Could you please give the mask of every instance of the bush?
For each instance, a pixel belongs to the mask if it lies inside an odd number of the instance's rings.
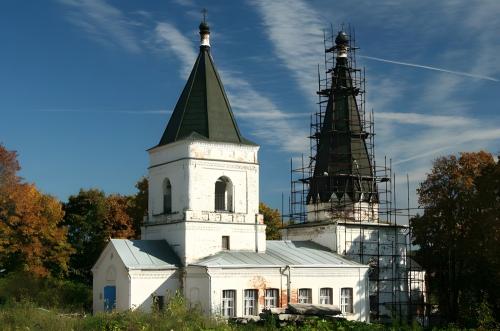
[[[29,274],[23,273],[12,273],[3,278],[0,278],[0,304],[18,303],[21,302],[31,302],[40,307],[76,312],[90,312],[92,305],[92,293],[91,288],[83,284],[67,280],[48,278],[39,278]]]

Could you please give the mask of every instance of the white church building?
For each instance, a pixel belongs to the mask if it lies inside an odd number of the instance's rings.
[[[243,138],[238,127],[222,83],[210,53],[209,28],[204,21],[200,26],[201,45],[199,55],[158,145],[149,150],[149,213],[141,230],[141,240],[111,239],[93,268],[93,312],[116,310],[140,309],[148,311],[155,305],[160,307],[177,291],[183,294],[191,305],[198,305],[205,313],[231,317],[256,316],[265,308],[286,307],[288,303],[304,303],[336,305],[347,319],[369,321],[368,265],[361,264],[337,254],[327,242],[323,245],[307,239],[275,241],[266,241],[264,219],[259,213],[259,146]],[[292,229],[288,229],[288,235],[293,238]]]

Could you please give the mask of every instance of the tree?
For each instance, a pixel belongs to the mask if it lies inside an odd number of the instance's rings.
[[[96,189],[89,190],[82,190],[75,196],[70,196],[64,207],[66,214],[64,223],[69,227],[68,237],[68,241],[77,252],[71,257],[70,264],[70,271],[72,277],[85,282],[90,283],[92,279],[91,272],[91,268],[97,260],[102,251],[111,238],[135,238],[135,233],[132,219],[127,212],[130,205],[130,198],[118,195],[111,195],[107,197],[104,192]]]
[[[418,188],[419,204],[424,210],[423,216],[418,215],[410,220],[413,236],[413,243],[421,248],[416,257],[427,272],[430,278],[430,289],[437,297],[441,314],[449,321],[472,325],[476,322],[472,311],[465,311],[471,307],[478,307],[485,296],[491,298],[490,302],[494,307],[499,308],[498,297],[499,266],[498,262],[500,253],[498,244],[500,229],[500,215],[498,186],[494,186],[500,183],[500,164],[495,164],[491,154],[482,151],[477,153],[461,153],[459,158],[453,155],[435,160],[431,172]]]
[[[138,190],[136,194],[130,197],[130,203],[128,213],[133,220],[134,228],[137,237],[140,233],[140,228],[143,223],[144,217],[147,216],[148,210],[148,181],[146,177],[142,177],[136,184],[135,186]]]
[[[266,240],[277,240],[281,239],[281,235],[279,231],[282,227],[281,216],[277,209],[273,209],[261,202],[259,205],[259,211],[263,216],[264,220],[264,224],[266,224]]]
[[[20,169],[16,152],[7,150],[0,144],[0,265],[9,272],[19,270],[25,271],[39,276],[62,275],[66,273],[68,268],[68,260],[72,250],[66,241],[67,228],[60,226],[64,215],[60,202],[52,196],[41,193],[33,184],[23,183],[17,173]]]
[[[17,151],[10,151],[5,148],[3,144],[0,143],[0,189],[12,186],[19,183],[21,179],[17,176],[17,172],[21,169],[17,158]]]
[[[106,213],[104,221],[104,236],[108,238],[135,238],[136,234],[133,220],[128,213],[130,207],[131,201],[130,197],[115,194],[106,197]]]

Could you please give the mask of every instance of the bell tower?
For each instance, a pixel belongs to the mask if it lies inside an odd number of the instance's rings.
[[[309,213],[306,221],[314,221],[337,218],[369,222],[376,222],[378,218],[378,197],[376,180],[366,141],[369,134],[364,127],[357,99],[360,89],[353,81],[352,74],[356,70],[351,67],[348,57],[349,51],[349,36],[341,30],[335,38],[335,45],[331,51],[336,52],[336,63],[331,73],[331,88],[317,92],[324,93],[328,98],[324,118],[320,130],[316,133],[317,145],[317,151],[314,157],[315,163],[313,175],[309,180],[309,190],[306,201]]]
[[[150,156],[149,177],[149,214],[142,229],[142,239],[165,239],[176,252],[185,266],[203,257],[225,250],[254,251],[260,252],[265,251],[265,228],[262,217],[258,212],[259,194],[259,174],[258,153],[259,147],[242,136],[238,127],[223,85],[210,52],[210,29],[205,20],[200,24],[200,50],[188,80],[181,94],[158,145],[148,151]]]

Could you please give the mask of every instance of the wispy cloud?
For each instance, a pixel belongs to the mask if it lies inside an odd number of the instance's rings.
[[[311,115],[311,113],[284,113],[279,111],[273,110],[275,111],[270,111],[265,113],[258,111],[247,111],[238,113],[239,117],[251,119],[257,119],[262,118],[260,119],[279,120],[284,120],[294,118],[309,118]]]
[[[188,7],[192,7],[195,6],[195,2],[192,0],[173,0],[172,2],[182,6]]]
[[[260,14],[268,36],[275,50],[274,54],[279,58],[290,71],[290,73],[307,98],[312,102],[317,102],[315,92],[317,85],[317,65],[324,62],[323,33],[326,22],[322,23],[319,19],[320,15],[305,2],[300,0],[276,0],[272,1],[262,0],[255,0],[251,2]]]
[[[155,27],[156,42],[159,47],[165,51],[171,53],[179,59],[181,60],[181,72],[182,78],[187,78],[198,55],[194,52],[193,42],[187,38],[173,25],[167,22],[161,22]]]
[[[456,116],[445,116],[416,113],[390,112],[376,112],[376,119],[382,122],[392,122],[404,124],[408,124],[425,126],[432,127],[455,127],[471,125],[476,123],[477,121],[473,119],[464,117]]]
[[[251,120],[252,134],[260,139],[269,143],[277,145],[282,149],[291,152],[301,152],[306,149],[307,143],[305,137],[306,131],[302,128],[294,126],[287,120],[296,116],[281,111],[271,99],[263,95],[248,81],[233,72],[220,69],[219,72],[227,90],[233,108],[237,117]],[[187,38],[172,24],[168,22],[162,22],[157,25],[156,29],[157,41],[161,42],[164,50],[174,55],[179,61],[181,65],[180,75],[183,79],[188,75],[194,62],[196,57],[195,48],[192,41]],[[302,132],[298,136],[297,132]]]
[[[441,146],[437,148],[418,153],[414,153],[411,157],[400,159],[392,164],[396,165],[404,163],[429,156],[434,156],[439,153],[464,144],[464,143],[468,143],[480,141],[487,141],[500,139],[500,129],[493,128],[493,129],[478,128],[478,129],[463,131],[459,135],[455,135],[451,136],[446,142],[441,141]]]
[[[485,29],[485,21],[500,26],[500,16],[496,15],[500,9],[500,2],[490,1],[484,6],[472,6],[475,10],[467,11],[468,3],[445,1],[436,6],[437,20],[424,16],[415,18],[414,11],[424,10],[429,5],[421,1],[412,1],[403,9],[397,2],[380,4],[366,1],[351,5],[338,4],[334,10],[325,8],[322,12],[314,8],[312,3],[301,0],[277,1],[251,0],[261,17],[265,31],[274,48],[274,55],[281,59],[298,85],[309,99],[314,103],[314,89],[317,85],[314,69],[318,63],[323,63],[323,42],[322,30],[329,25],[322,15],[328,15],[338,23],[347,17],[348,10],[356,11],[355,20],[362,20],[367,17],[379,17],[378,21],[386,21],[387,34],[404,27],[411,18],[420,28],[411,31],[420,38],[418,46],[412,45],[412,60],[407,62],[363,55],[362,63],[370,62],[367,70],[368,88],[366,108],[375,111],[377,149],[379,157],[386,154],[393,158],[394,172],[410,174],[412,186],[412,201],[416,201],[414,190],[416,183],[424,178],[426,170],[430,169],[432,160],[440,155],[493,146],[500,140],[500,132],[494,120],[486,121],[473,112],[475,105],[464,96],[464,91],[470,93],[490,82],[499,82],[496,76],[500,71],[497,55],[500,51],[496,29]],[[474,55],[469,47],[449,49],[433,55],[436,66],[418,64],[417,59],[427,57],[432,50],[436,50],[436,30],[446,23],[456,29],[460,17],[467,17],[461,33],[474,41]],[[409,45],[407,41],[392,37],[383,48],[392,54],[396,54]],[[413,67],[422,70],[422,80],[416,82],[410,78],[404,81],[401,66]],[[380,63],[391,63],[397,65],[388,69],[382,67]],[[449,64],[456,68],[467,68],[467,70],[448,70]]]
[[[478,79],[488,80],[496,82],[499,82],[499,80],[493,77],[482,75],[464,72],[460,71],[456,71],[430,66],[398,61],[391,60],[375,57],[370,56],[358,55],[358,57],[376,61],[394,64],[424,69],[442,72],[461,76],[473,78]]]
[[[128,19],[120,10],[103,0],[59,0],[60,3],[66,6],[70,9],[66,15],[66,19],[73,24],[86,32],[87,36],[104,45],[117,45],[132,53],[137,53],[141,52],[141,47],[132,29],[135,24],[133,20]]]
[[[39,112],[58,113],[87,113],[110,114],[115,113],[124,114],[150,115],[160,115],[169,114],[173,111],[169,110],[108,110],[86,109],[69,109],[61,108],[59,109],[56,108],[52,109],[41,109],[35,110]]]

